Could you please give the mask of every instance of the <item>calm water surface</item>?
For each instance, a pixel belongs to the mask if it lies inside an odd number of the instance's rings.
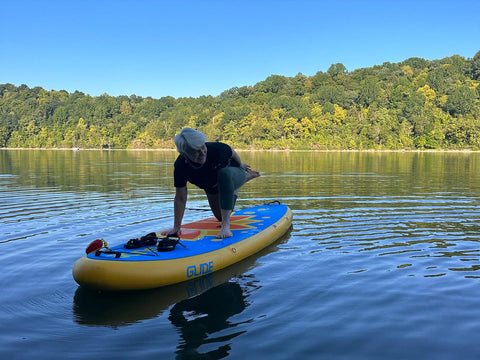
[[[246,184],[236,205],[238,209],[278,199],[291,207],[294,213],[292,230],[271,247],[232,267],[195,281],[149,291],[125,293],[93,293],[77,286],[71,275],[72,265],[92,239],[104,238],[112,245],[171,226],[174,189],[171,175],[175,152],[95,151],[42,151],[0,150],[0,351],[1,359],[105,359],[134,358],[157,359],[243,359],[247,358],[292,359],[479,359],[480,351],[480,153],[327,153],[241,152],[243,160],[262,172],[262,177]],[[210,216],[203,193],[190,186],[186,222]]]

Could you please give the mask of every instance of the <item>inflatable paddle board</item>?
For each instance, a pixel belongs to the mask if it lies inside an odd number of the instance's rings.
[[[285,205],[275,202],[236,211],[231,217],[231,225],[232,237],[221,239],[216,238],[220,228],[220,222],[213,217],[187,224],[182,225],[180,238],[162,238],[159,232],[149,234],[137,239],[132,239],[123,244],[111,247],[102,239],[95,240],[86,248],[87,255],[77,260],[73,266],[72,273],[75,280],[80,285],[100,290],[134,290],[155,288],[190,280],[224,268],[241,260],[259,251],[272,243],[288,231],[292,221],[292,211]]]

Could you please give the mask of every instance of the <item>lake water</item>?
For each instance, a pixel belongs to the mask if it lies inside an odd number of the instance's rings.
[[[72,266],[92,239],[103,238],[111,245],[172,226],[173,196],[172,166],[176,153],[167,151],[68,151],[0,150],[0,358],[5,359],[247,359],[479,359],[480,351],[480,153],[241,152],[242,159],[263,175],[245,185],[240,194],[237,209],[279,199],[295,213],[291,230],[274,245],[240,263],[196,281],[148,291],[124,293],[93,293],[77,286],[71,275]],[[190,185],[185,222],[210,216],[204,194]]]

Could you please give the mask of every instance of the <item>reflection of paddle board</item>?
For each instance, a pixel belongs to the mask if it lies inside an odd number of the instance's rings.
[[[291,225],[292,217],[292,212],[286,205],[272,203],[236,211],[231,218],[231,230],[234,236],[224,239],[216,239],[220,223],[214,218],[210,218],[188,224],[182,225],[181,246],[177,245],[173,251],[157,251],[157,244],[133,249],[126,249],[121,245],[91,253],[77,260],[72,270],[74,279],[81,285],[102,290],[129,290],[153,288],[181,282],[201,276],[226,267],[243,259],[259,251],[276,240],[286,232]]]

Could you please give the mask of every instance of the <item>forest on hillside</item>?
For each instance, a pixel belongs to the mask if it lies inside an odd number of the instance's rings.
[[[95,97],[77,91],[70,93],[64,90],[46,90],[40,87],[29,88],[25,85],[0,84],[0,147],[25,148],[119,148],[140,149],[173,148],[173,137],[183,127],[188,126],[203,131],[210,141],[223,141],[242,149],[311,149],[328,150],[341,149],[364,150],[463,149],[480,150],[480,51],[471,59],[456,55],[438,60],[410,58],[400,63],[386,63],[349,72],[342,63],[334,64],[325,72],[320,71],[310,77],[300,73],[293,77],[273,75],[252,86],[235,87],[225,91],[218,96],[205,96],[190,98],[122,96],[114,97],[105,94]]]

